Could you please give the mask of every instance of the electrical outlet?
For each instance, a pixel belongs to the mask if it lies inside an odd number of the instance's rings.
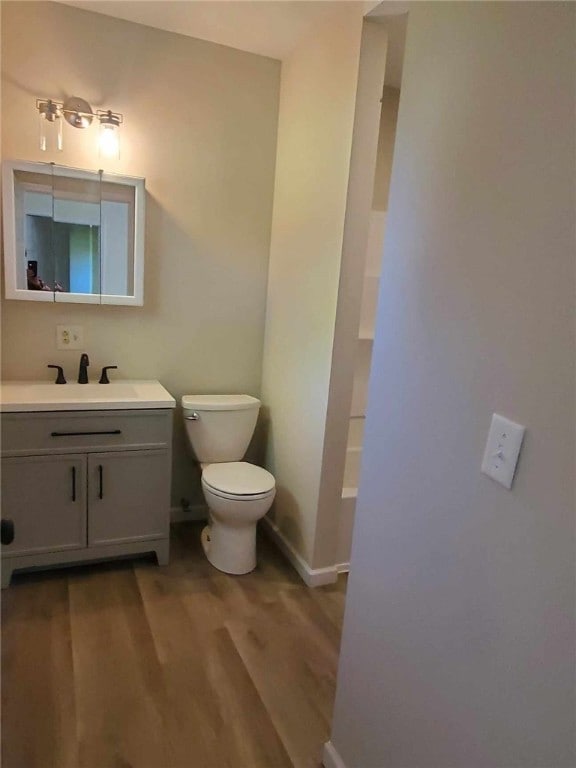
[[[84,346],[84,340],[83,327],[75,325],[58,325],[56,328],[56,348],[60,350],[81,350]]]

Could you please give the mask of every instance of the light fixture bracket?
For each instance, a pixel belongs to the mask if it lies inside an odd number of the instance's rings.
[[[89,103],[83,99],[78,97],[72,96],[65,101],[62,107],[62,111],[67,122],[74,127],[82,129],[89,127],[93,120],[94,114],[92,109]]]

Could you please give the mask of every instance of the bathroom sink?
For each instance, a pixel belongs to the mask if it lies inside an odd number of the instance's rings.
[[[71,399],[88,400],[106,398],[121,399],[138,397],[136,389],[132,384],[120,383],[112,383],[108,385],[90,384],[70,384],[62,385],[27,383],[18,386],[17,390],[20,396],[37,400],[49,397],[49,399],[67,400]],[[14,385],[7,383],[8,388],[14,387]]]
[[[125,380],[108,384],[81,384],[71,383],[60,385],[49,382],[19,381],[5,381],[0,384],[0,412],[66,411],[71,410],[109,410],[130,409],[175,408],[175,400],[159,382],[154,380]]]

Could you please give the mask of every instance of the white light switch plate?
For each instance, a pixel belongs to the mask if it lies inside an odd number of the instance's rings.
[[[509,420],[497,414],[493,414],[482,465],[482,472],[486,474],[510,490],[512,483],[525,431],[525,427]]]
[[[56,325],[56,348],[60,350],[79,350],[83,348],[84,344],[83,327],[76,325]]]

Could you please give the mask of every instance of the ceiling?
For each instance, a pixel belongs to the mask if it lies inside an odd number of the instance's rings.
[[[305,36],[332,15],[338,2],[323,0],[113,0],[59,0],[79,8],[170,31],[278,59],[285,59]],[[376,3],[365,3],[368,11]]]

